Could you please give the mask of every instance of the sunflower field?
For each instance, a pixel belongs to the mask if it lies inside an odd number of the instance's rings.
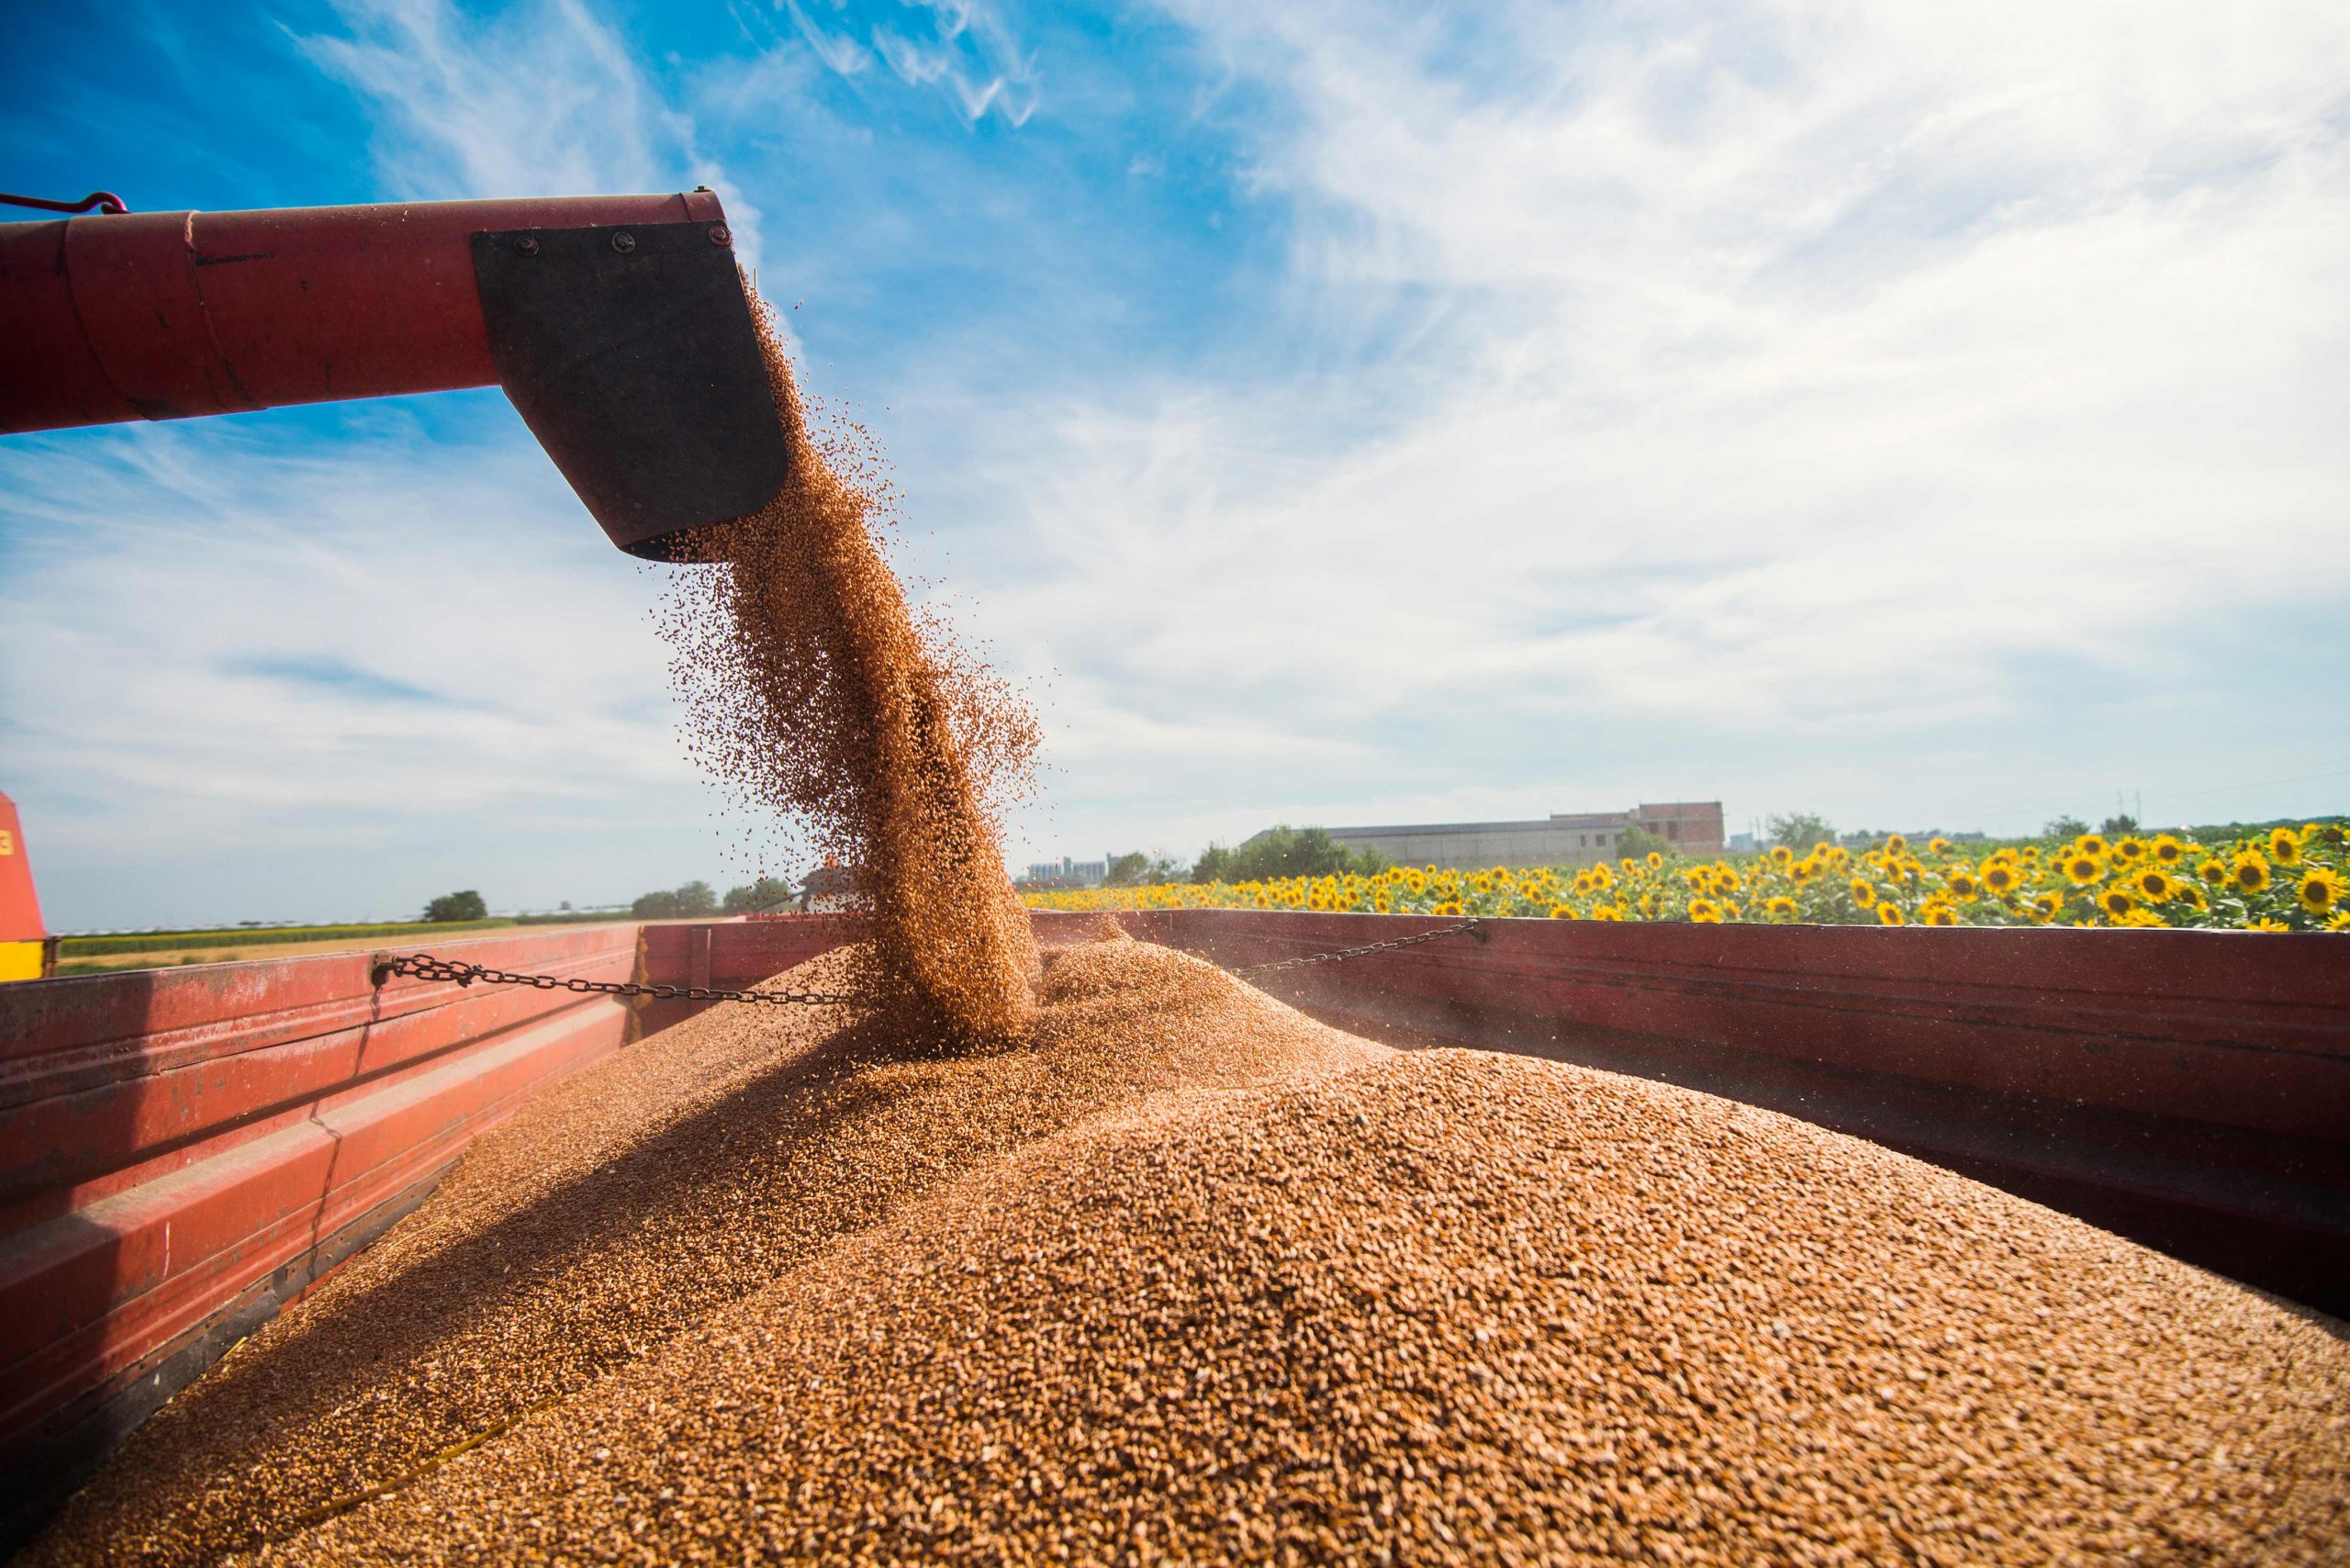
[[[1066,911],[1219,908],[1632,921],[1960,926],[2188,927],[2268,932],[2350,932],[2350,836],[2337,822],[2274,828],[2221,844],[2161,832],[2145,836],[2086,834],[2066,842],[1957,845],[1938,837],[1919,846],[1895,834],[1863,850],[1820,842],[1800,854],[1784,846],[1763,854],[1700,861],[1654,855],[1587,866],[1473,870],[1398,868],[1381,872],[1237,882],[1178,883],[1024,895],[1029,907]]]

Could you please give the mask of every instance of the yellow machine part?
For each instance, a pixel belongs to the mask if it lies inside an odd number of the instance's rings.
[[[0,982],[40,979],[43,971],[43,943],[39,941],[0,942]]]

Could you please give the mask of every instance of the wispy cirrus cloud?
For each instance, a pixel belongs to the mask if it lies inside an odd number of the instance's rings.
[[[974,125],[993,112],[1016,128],[1036,112],[1039,84],[1035,56],[1023,49],[1014,28],[995,6],[965,0],[906,0],[896,17],[879,21],[855,13],[841,0],[813,7],[830,14],[820,17],[801,0],[781,0],[795,34],[834,73],[850,81],[865,77],[877,60],[901,84],[943,95],[968,124]]]
[[[302,35],[297,41],[312,61],[365,98],[376,112],[374,153],[380,175],[395,195],[410,199],[658,191],[708,185],[724,200],[739,253],[750,266],[759,264],[762,215],[757,205],[701,147],[693,116],[666,99],[613,26],[581,0],[527,0],[496,15],[470,16],[448,0],[333,0],[343,31]]]

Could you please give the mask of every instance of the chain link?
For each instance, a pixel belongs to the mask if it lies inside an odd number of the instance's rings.
[[[815,991],[744,990],[608,981],[510,972],[422,954],[378,961],[372,973],[373,983],[379,988],[394,976],[470,984],[513,985],[545,991],[693,1002],[724,1002],[771,1005],[849,1003],[857,1000],[849,994]],[[1392,951],[1479,930],[1483,923],[1474,917],[1443,928],[1347,949],[1237,968],[1227,971],[1237,975],[1255,975],[1354,958]]]
[[[464,987],[476,983],[524,986],[539,990],[680,1001],[815,1005],[850,1003],[857,999],[844,993],[790,991],[746,991],[715,988],[591,980],[576,978],[514,973],[418,953],[405,958],[378,961],[373,971],[373,982],[379,987],[396,974],[432,980],[452,980]]]
[[[1395,950],[1472,932],[1481,928],[1483,921],[1471,918],[1443,928],[1348,949],[1295,958],[1235,969],[1228,971],[1237,975],[1258,974],[1354,958],[1378,953]]]

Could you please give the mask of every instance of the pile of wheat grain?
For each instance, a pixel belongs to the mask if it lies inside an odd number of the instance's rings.
[[[1397,1054],[1319,1026],[1192,959],[1134,943],[1100,942],[1053,961],[1035,1024],[1009,1051],[945,1058],[803,1020],[710,1014],[560,1090],[476,1151],[447,1193],[151,1422],[43,1541],[35,1561],[203,1560],[232,1548],[272,1561],[1026,1561],[2328,1562],[2350,1551],[2350,1355],[2340,1328],[2060,1215],[1858,1140],[1699,1093],[1551,1063],[1449,1051]]]

